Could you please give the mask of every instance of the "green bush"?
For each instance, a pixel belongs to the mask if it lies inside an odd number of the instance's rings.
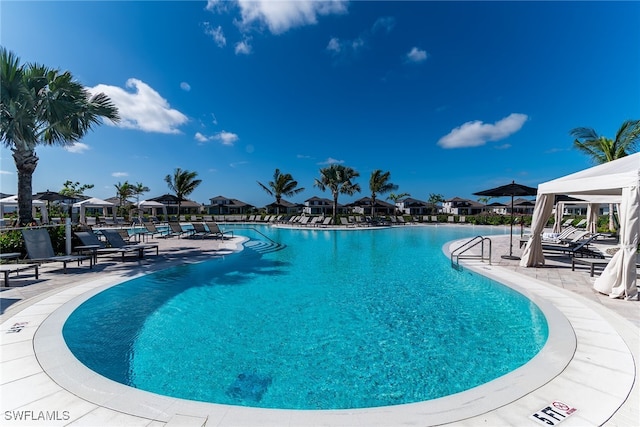
[[[21,232],[18,230],[11,230],[0,233],[0,253],[18,252],[22,254],[26,254],[26,250],[24,246],[24,243]]]
[[[20,230],[10,230],[0,233],[0,253],[18,252],[25,256],[26,256],[26,250],[22,234]],[[56,254],[64,254],[66,250],[65,239],[65,230],[64,225],[60,227],[53,227],[47,229],[50,236],[53,248]]]
[[[63,254],[66,252],[65,237],[65,229],[64,225],[59,227],[52,227],[47,229],[49,233],[54,251],[57,254]]]

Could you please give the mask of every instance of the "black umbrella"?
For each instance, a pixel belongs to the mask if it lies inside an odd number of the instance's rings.
[[[56,192],[51,191],[47,190],[48,191],[36,193],[33,197],[35,199],[49,201],[58,201],[62,200],[69,199],[69,197]]]
[[[513,241],[513,204],[514,196],[531,196],[537,194],[537,189],[519,184],[512,180],[512,183],[484,191],[473,193],[474,195],[496,197],[500,197],[511,196],[511,210],[510,233],[510,250],[509,255],[503,255],[502,258],[516,260],[521,258],[512,255]]]

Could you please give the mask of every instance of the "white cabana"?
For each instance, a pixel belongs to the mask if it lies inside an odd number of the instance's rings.
[[[150,200],[142,200],[137,205],[138,209],[151,209],[151,216],[158,216],[158,209],[161,209],[165,219],[167,218],[167,206],[162,203]]]
[[[620,204],[620,249],[612,258],[601,275],[594,283],[594,289],[613,298],[632,298],[637,295],[636,278],[636,256],[640,231],[640,153],[636,153],[620,159],[606,163],[538,185],[536,204],[532,221],[532,235],[525,248],[520,262],[520,266],[531,267],[544,264],[540,235],[551,213],[554,195],[564,194],[584,200],[589,204],[610,203]]]
[[[107,217],[107,207],[114,207],[114,204],[104,200],[97,198],[90,198],[73,204],[72,207],[80,209],[79,219],[79,223],[86,224],[86,208],[103,208],[103,216]]]
[[[42,223],[48,223],[48,214],[46,204],[47,203],[41,200],[33,199],[32,202],[32,215],[35,219],[36,215],[36,209],[39,208],[41,212],[42,218]],[[18,202],[17,195],[1,198],[0,201],[0,219],[4,217],[4,207],[18,207]]]

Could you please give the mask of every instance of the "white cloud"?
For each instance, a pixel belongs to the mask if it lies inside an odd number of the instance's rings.
[[[230,167],[234,168],[238,166],[239,166],[250,163],[247,161],[242,161],[238,162],[230,163]]]
[[[222,47],[226,46],[226,37],[225,37],[221,26],[213,28],[209,22],[204,22],[204,30],[205,34],[210,35],[218,47],[222,48]]]
[[[316,24],[319,16],[346,13],[348,2],[340,0],[317,1],[313,0],[284,1],[262,0],[237,0],[236,4],[240,7],[241,19],[240,23],[241,28],[246,30],[255,25],[261,26],[265,24],[272,34],[281,34],[292,28]],[[209,2],[207,8],[213,11],[215,2]]]
[[[376,32],[381,30],[386,33],[390,33],[394,28],[396,23],[395,18],[391,17],[382,17],[377,19],[372,28],[372,32],[376,33]]]
[[[424,50],[420,49],[416,47],[414,47],[407,53],[406,57],[408,62],[418,63],[423,62],[427,59],[427,52]]]
[[[209,139],[208,137],[197,131],[194,137],[197,141],[203,143],[208,141]]]
[[[113,172],[111,175],[111,176],[119,178],[122,177],[126,177],[130,175],[126,172]]]
[[[162,98],[158,92],[140,80],[133,78],[126,81],[126,87],[135,90],[131,93],[119,87],[100,84],[92,88],[87,88],[88,92],[95,93],[103,92],[111,99],[118,109],[121,121],[115,125],[119,127],[140,130],[147,132],[170,133],[180,133],[178,127],[188,121],[188,117],[176,109],[172,109],[166,99]],[[108,120],[106,124],[112,124]]]
[[[217,134],[210,138],[211,139],[219,141],[224,145],[232,145],[239,140],[239,139],[238,135],[230,132],[227,132],[223,130],[223,131]]]
[[[77,142],[72,145],[66,146],[63,148],[67,151],[73,153],[81,154],[85,152],[91,148],[86,144],[79,142]]]
[[[185,91],[187,91],[187,92],[191,90],[191,86],[186,82],[181,82],[180,84],[180,88]]]
[[[456,148],[480,146],[484,145],[489,141],[497,141],[505,138],[520,130],[528,118],[526,114],[513,113],[508,116],[492,124],[486,124],[480,121],[475,121],[467,122],[453,130],[438,141],[438,145],[444,148]]]
[[[330,157],[325,160],[325,161],[316,163],[319,165],[323,165],[340,164],[344,163],[344,160],[338,160]]]
[[[13,173],[13,172],[2,170],[0,170],[0,175],[12,175]]]
[[[252,48],[250,44],[249,44],[251,39],[250,38],[246,38],[246,39],[235,44],[235,54],[238,55],[243,54],[247,55],[251,53],[252,52]]]
[[[371,45],[375,34],[381,32],[388,34],[395,27],[395,19],[392,17],[384,17],[376,19],[372,27],[361,32],[360,35],[352,39],[341,39],[337,37],[332,37],[329,42],[326,48],[335,58],[343,60],[349,58],[353,55],[357,55],[361,51]]]
[[[335,38],[331,38],[326,48],[327,50],[338,53],[340,52],[342,48],[339,39],[334,37]]]
[[[308,155],[297,154],[299,155],[295,156],[300,159],[311,159],[312,157]]]

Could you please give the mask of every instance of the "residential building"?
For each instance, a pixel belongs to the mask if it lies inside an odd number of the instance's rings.
[[[217,196],[210,199],[210,204],[205,206],[205,212],[211,215],[229,215],[246,214],[255,208],[254,206],[245,202],[235,199],[222,196]]]
[[[146,200],[155,201],[164,204],[168,215],[176,215],[197,214],[201,212],[202,205],[192,200],[184,199],[180,201],[180,212],[178,212],[178,202],[179,200],[177,196],[170,194],[166,194],[153,198],[151,198]]]
[[[333,215],[333,201],[328,199],[315,196],[311,198],[306,200],[305,199],[303,212],[308,215]],[[344,206],[338,203],[337,209],[337,213],[342,213],[344,210]]]
[[[435,204],[408,197],[402,200],[401,200],[396,203],[397,208],[404,214],[409,215],[426,215],[438,213],[439,207]]]
[[[283,199],[282,198],[279,205],[275,201],[270,204],[265,206],[266,214],[283,214],[288,215],[297,214],[302,212],[304,205],[299,204],[295,204]]]
[[[371,206],[372,199],[369,197],[363,197],[347,205],[351,209],[353,213],[357,214],[366,215],[372,215],[372,211]],[[380,200],[376,199],[374,208],[376,216],[381,215],[391,215],[395,214],[396,209],[396,205]]]
[[[485,207],[485,205],[481,203],[472,200],[459,198],[460,197],[456,197],[444,201],[442,207],[442,213],[448,214],[459,215],[472,215],[481,213]]]

